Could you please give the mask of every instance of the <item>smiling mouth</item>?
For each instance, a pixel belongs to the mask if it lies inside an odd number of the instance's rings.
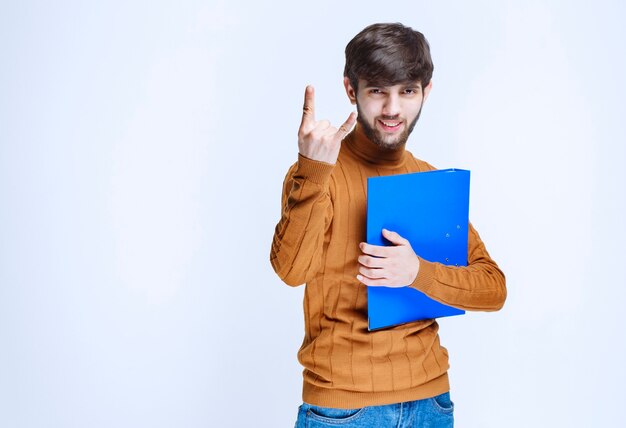
[[[387,120],[378,120],[378,121],[383,129],[383,130],[391,132],[395,131],[399,129],[402,123],[402,121]]]

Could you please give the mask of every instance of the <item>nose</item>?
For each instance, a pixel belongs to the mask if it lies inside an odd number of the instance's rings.
[[[390,116],[394,117],[400,114],[400,100],[398,95],[393,93],[389,93],[384,102],[382,114],[385,116]]]

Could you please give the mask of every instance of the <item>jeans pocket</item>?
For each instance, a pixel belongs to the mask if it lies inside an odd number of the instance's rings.
[[[438,412],[445,414],[449,414],[453,413],[454,409],[454,403],[451,401],[449,391],[440,395],[431,398],[430,400],[433,405]]]
[[[348,409],[329,408],[309,405],[306,413],[307,415],[307,419],[318,422],[334,426],[348,424],[357,420],[362,416],[366,408]]]

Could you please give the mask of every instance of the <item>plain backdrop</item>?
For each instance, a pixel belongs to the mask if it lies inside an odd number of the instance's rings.
[[[297,134],[305,84],[315,84],[317,115],[339,125],[352,111],[342,87],[345,44],[361,29],[374,22],[401,22],[423,32],[430,42],[435,66],[432,92],[407,147],[417,156],[440,168],[457,167],[472,170],[470,218],[506,275],[509,296],[502,312],[474,313],[441,321],[441,341],[450,350],[452,394],[458,427],[618,427],[624,398],[625,218],[625,145],[626,7],[620,1],[453,1],[341,2],[146,1],[2,1],[0,15],[0,427],[292,427],[301,398],[301,369],[295,357],[303,336],[302,289],[284,286],[269,267],[269,248],[280,210],[280,190],[285,171],[297,158]]]

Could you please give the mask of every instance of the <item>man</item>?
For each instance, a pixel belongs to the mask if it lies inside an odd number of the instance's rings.
[[[374,24],[364,29],[347,45],[344,84],[348,98],[357,108],[339,128],[334,128],[327,120],[316,121],[313,86],[305,89],[303,117],[298,134],[299,155],[297,162],[290,168],[284,181],[281,218],[276,228],[270,255],[272,266],[282,280],[293,287],[306,282],[304,302],[305,336],[298,357],[304,368],[303,404],[299,409],[297,426],[453,427],[453,405],[449,397],[448,352],[440,345],[436,320],[423,320],[379,331],[368,332],[366,286],[414,287],[436,300],[466,310],[494,311],[501,308],[506,298],[505,277],[490,257],[476,230],[469,226],[467,267],[454,267],[426,261],[413,251],[409,242],[395,232],[383,230],[383,236],[393,244],[387,248],[365,244],[366,218],[366,181],[367,177],[433,170],[432,166],[414,157],[405,148],[406,141],[416,123],[430,91],[433,67],[428,43],[422,34],[400,24]]]

